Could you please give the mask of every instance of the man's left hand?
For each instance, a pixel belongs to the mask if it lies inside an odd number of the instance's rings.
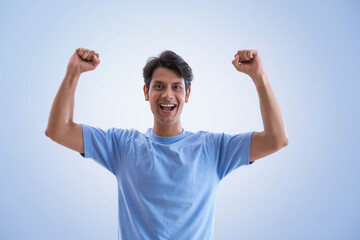
[[[263,65],[260,57],[257,50],[240,50],[235,54],[235,58],[231,61],[236,69],[240,72],[242,72],[250,76],[253,80],[254,81],[259,78],[264,77],[266,74],[263,68]]]

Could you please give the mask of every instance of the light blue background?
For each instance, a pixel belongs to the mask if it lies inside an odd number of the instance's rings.
[[[280,106],[287,130],[289,145],[276,153],[256,161],[253,165],[239,168],[226,177],[220,184],[217,199],[215,222],[215,239],[360,239],[360,206],[359,109],[360,1],[272,1],[177,1],[136,1],[132,2],[108,1],[35,1],[1,1],[0,6],[0,106],[1,113],[0,158],[0,239],[117,239],[117,197],[116,178],[91,159],[84,159],[77,153],[51,141],[44,133],[53,100],[64,76],[68,60],[77,47],[93,48],[100,53],[101,62],[96,70],[82,75],[76,91],[74,121],[106,129],[110,127],[146,129],[152,127],[153,119],[148,103],[144,101],[142,70],[148,57],[157,55],[165,49],[173,50],[185,59],[194,70],[194,80],[190,100],[183,112],[182,120],[184,128],[191,131],[203,130],[232,133],[264,130],[256,88],[249,77],[236,71],[231,62],[236,51],[242,49],[258,49],[272,87]]]

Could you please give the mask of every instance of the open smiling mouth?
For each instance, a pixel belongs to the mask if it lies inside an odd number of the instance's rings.
[[[160,104],[160,108],[163,112],[170,113],[175,109],[176,105],[174,104]]]

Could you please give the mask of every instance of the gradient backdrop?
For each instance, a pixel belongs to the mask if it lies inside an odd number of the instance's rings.
[[[214,234],[216,240],[255,239],[360,239],[360,195],[359,120],[360,1],[299,1],[295,2],[281,1],[141,1],[0,1],[0,124],[0,240],[34,239],[39,240],[88,239],[117,239],[117,190],[115,177],[91,159],[83,159],[79,154],[52,141],[44,135],[53,100],[64,76],[68,61],[76,48],[81,47],[93,49],[100,53],[101,63],[96,70],[82,75],[76,91],[74,121],[106,129],[111,127],[134,128],[144,131],[154,123],[149,103],[144,101],[142,69],[148,58],[168,49],[173,50],[185,59],[193,69],[194,79],[190,100],[183,112],[182,122],[185,129],[192,131],[203,130],[232,133],[263,130],[259,101],[255,86],[249,77],[236,71],[231,62],[236,51],[242,49],[258,49],[272,87],[280,106],[287,130],[289,145],[277,152],[257,161],[252,165],[239,168],[226,177],[220,184],[217,197]]]

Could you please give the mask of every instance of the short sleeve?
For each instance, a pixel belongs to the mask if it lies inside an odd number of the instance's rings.
[[[120,160],[121,162],[120,156],[121,148],[120,150],[122,138],[126,136],[126,130],[120,129],[111,128],[106,131],[101,129],[82,124],[82,128],[84,147],[84,154],[80,153],[84,158],[91,158],[111,172],[115,175],[119,166]]]
[[[255,162],[250,162],[250,147],[252,135],[255,132],[247,132],[233,135],[222,133],[217,133],[212,135],[212,139],[211,141],[214,148],[215,152],[216,169],[220,180],[234,170],[241,166],[253,164]]]

